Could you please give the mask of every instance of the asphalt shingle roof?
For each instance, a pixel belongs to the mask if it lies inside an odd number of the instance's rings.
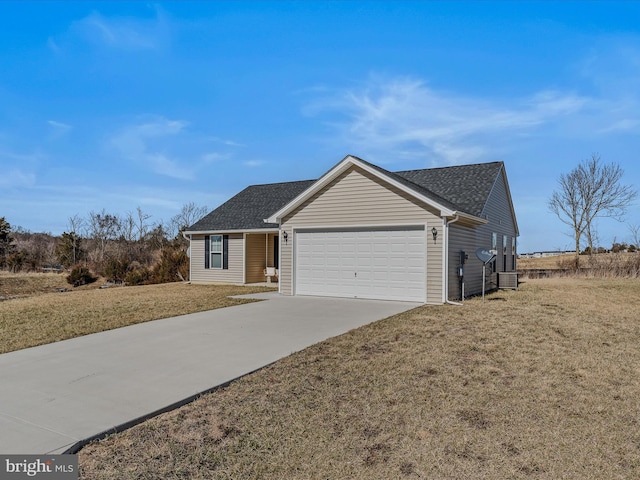
[[[424,188],[445,199],[455,206],[456,210],[476,216],[480,216],[499,172],[503,166],[503,161],[479,164],[454,166],[429,169],[415,170],[396,172],[396,174]]]
[[[498,174],[503,166],[503,162],[497,162],[426,169],[391,172],[363,160],[358,159],[382,173],[398,181],[404,185],[446,207],[475,216],[480,216]],[[275,213],[316,182],[316,180],[299,181],[249,186],[191,226],[188,231],[222,231],[278,228],[277,224],[264,223],[264,219]]]
[[[299,181],[249,186],[191,226],[187,231],[218,231],[278,228],[277,224],[264,223],[263,219],[265,219],[288,203],[313,184],[316,180]]]

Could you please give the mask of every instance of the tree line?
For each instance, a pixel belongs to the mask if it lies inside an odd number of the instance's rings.
[[[74,284],[88,283],[100,275],[110,282],[136,285],[150,283],[160,283],[188,279],[189,263],[187,254],[188,242],[182,235],[183,231],[207,213],[207,207],[189,203],[184,205],[179,213],[166,222],[154,222],[151,215],[145,212],[139,207],[134,211],[122,215],[110,213],[103,208],[100,212],[92,211],[85,216],[75,215],[68,219],[67,229],[58,237],[49,233],[33,233],[20,227],[12,227],[5,217],[0,217],[0,269],[18,272],[67,269]]]

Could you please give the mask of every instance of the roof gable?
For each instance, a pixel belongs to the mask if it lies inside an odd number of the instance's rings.
[[[415,198],[439,210],[441,215],[445,216],[449,216],[453,214],[456,206],[434,194],[430,191],[404,178],[352,155],[347,155],[342,161],[337,164],[310,187],[265,220],[272,223],[278,223],[287,214],[303,203],[332,182],[336,178],[344,172],[353,166],[357,166],[388,183],[404,191]]]
[[[481,216],[493,187],[501,172],[504,176],[504,162],[497,162],[426,169],[391,172],[352,155],[348,155],[319,179],[249,186],[211,212],[187,229],[187,233],[277,229],[281,218],[319,191],[345,171],[355,165],[365,170],[423,202],[439,210],[442,216],[466,215],[474,222],[482,222]]]

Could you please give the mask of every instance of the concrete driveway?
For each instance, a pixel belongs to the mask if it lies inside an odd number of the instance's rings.
[[[416,303],[311,297],[284,297],[274,293],[256,295],[265,301],[159,320],[0,355],[0,454],[40,454],[65,452],[81,441],[177,404],[321,341],[358,327],[416,307]]]

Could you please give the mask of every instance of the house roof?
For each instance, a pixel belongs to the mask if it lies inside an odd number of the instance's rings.
[[[476,217],[481,215],[497,176],[503,167],[503,162],[498,162],[427,169],[391,172],[353,156],[348,156],[335,166],[330,172],[347,160],[352,159],[375,171],[380,175],[400,184],[405,188],[452,212],[464,213]],[[190,227],[186,232],[217,231],[238,231],[260,229],[278,229],[278,223],[265,223],[264,218],[273,220],[274,212],[280,211],[313,186],[318,180],[303,181],[256,185],[248,187],[214,210]]]
[[[289,202],[313,184],[316,180],[299,181],[249,186],[191,226],[186,231],[225,231],[263,229],[277,229],[279,225],[266,223],[262,220]]]
[[[456,166],[395,172],[397,175],[432,192],[436,195],[445,199],[455,206],[455,210],[479,217],[482,212],[497,177],[503,166],[503,162],[493,162],[489,163]]]

